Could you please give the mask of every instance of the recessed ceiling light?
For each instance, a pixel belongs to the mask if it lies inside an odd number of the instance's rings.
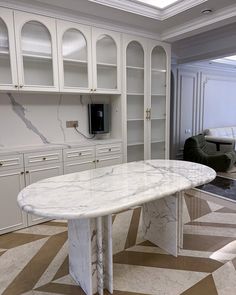
[[[205,9],[201,11],[202,14],[207,15],[212,13],[213,12],[212,9]]]
[[[176,2],[178,2],[181,0],[137,0],[135,1],[141,2],[145,4],[147,4],[158,8],[162,8],[161,9],[166,7]]]

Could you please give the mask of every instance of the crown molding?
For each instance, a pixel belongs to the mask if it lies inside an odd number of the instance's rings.
[[[162,9],[156,8],[148,4],[142,3],[138,1],[134,0],[90,0],[88,1],[107,6],[124,11],[140,15],[146,17],[162,21],[167,19],[178,14],[191,8],[199,5],[208,1],[209,0],[180,0],[179,2],[171,4],[166,8]]]
[[[76,11],[74,14],[66,12],[59,8],[58,7],[48,8],[42,6],[31,4],[31,5],[20,3],[18,3],[13,0],[12,2],[3,0],[0,0],[0,7],[21,11],[40,15],[62,20],[90,26],[92,25],[104,29],[111,30],[121,33],[125,33],[148,38],[161,41],[161,37],[159,33],[151,33],[144,30],[138,29],[134,27],[127,26],[109,21],[109,20],[93,16],[88,14],[80,13]]]
[[[195,20],[191,21],[179,26],[177,26],[173,29],[171,29],[164,31],[161,35],[161,40],[163,41],[167,41],[171,42],[176,41],[183,38],[189,37],[188,33],[195,31],[199,31],[196,33],[201,33],[205,31],[205,28],[209,29],[215,29],[220,26],[222,26],[222,22],[225,22],[225,25],[229,24],[236,20],[236,5],[232,5],[224,9],[222,9],[216,12],[211,15],[206,16],[202,16],[198,18]]]

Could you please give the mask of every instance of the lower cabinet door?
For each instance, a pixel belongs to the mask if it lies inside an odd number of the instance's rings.
[[[96,167],[94,159],[88,159],[88,160],[65,162],[64,167],[64,174],[74,173],[77,172],[93,169]]]
[[[51,165],[45,165],[27,168],[26,169],[25,174],[26,186],[27,186],[38,181],[52,177],[61,175],[63,174],[63,170],[62,165],[60,162],[59,164]],[[33,225],[41,223],[49,220],[49,219],[42,217],[30,214],[28,214],[28,226]]]
[[[0,234],[2,234],[16,230],[27,226],[27,214],[20,209],[17,203],[17,196],[19,192],[23,189],[25,185],[24,174],[23,169],[16,169],[12,170],[8,170],[0,173]]]
[[[122,163],[122,155],[120,154],[116,154],[118,155],[112,155],[105,157],[101,157],[97,159],[96,164],[96,168],[104,167],[109,166],[120,164]]]

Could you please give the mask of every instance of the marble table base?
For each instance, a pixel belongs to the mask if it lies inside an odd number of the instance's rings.
[[[183,194],[184,193],[180,192],[170,196],[151,202],[147,203],[143,205],[143,230],[144,238],[149,241],[156,245],[170,254],[177,256],[179,252],[179,249],[183,247],[183,226],[182,222],[183,198]]]
[[[69,220],[68,225],[69,253],[69,270],[71,275],[75,281],[84,291],[88,295],[92,295],[98,292],[99,295],[103,295],[103,290],[107,289],[112,295],[113,291],[113,277],[112,242],[112,216],[110,216],[87,219]]]
[[[80,285],[87,295],[92,295],[96,293],[102,295],[105,288],[112,294],[113,292],[113,270],[112,247],[112,215],[104,217],[86,219],[70,220],[68,223],[69,247],[69,270],[71,275],[78,285]],[[143,205],[143,229],[144,237],[167,252],[175,256],[178,255],[179,248],[182,248],[182,228],[182,204],[183,196],[181,192],[176,194],[166,197]]]

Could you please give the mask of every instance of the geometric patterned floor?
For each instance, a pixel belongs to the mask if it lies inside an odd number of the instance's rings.
[[[184,246],[177,258],[167,254],[151,243],[143,240],[140,227],[141,209],[130,210],[116,215],[113,219],[114,286],[114,295],[218,295],[236,295],[236,211],[231,210],[196,198],[188,194],[185,198],[184,222]],[[0,294],[5,295],[57,295],[61,294],[80,295],[85,294],[71,279],[68,272],[67,225],[66,221],[53,221],[0,236]]]

